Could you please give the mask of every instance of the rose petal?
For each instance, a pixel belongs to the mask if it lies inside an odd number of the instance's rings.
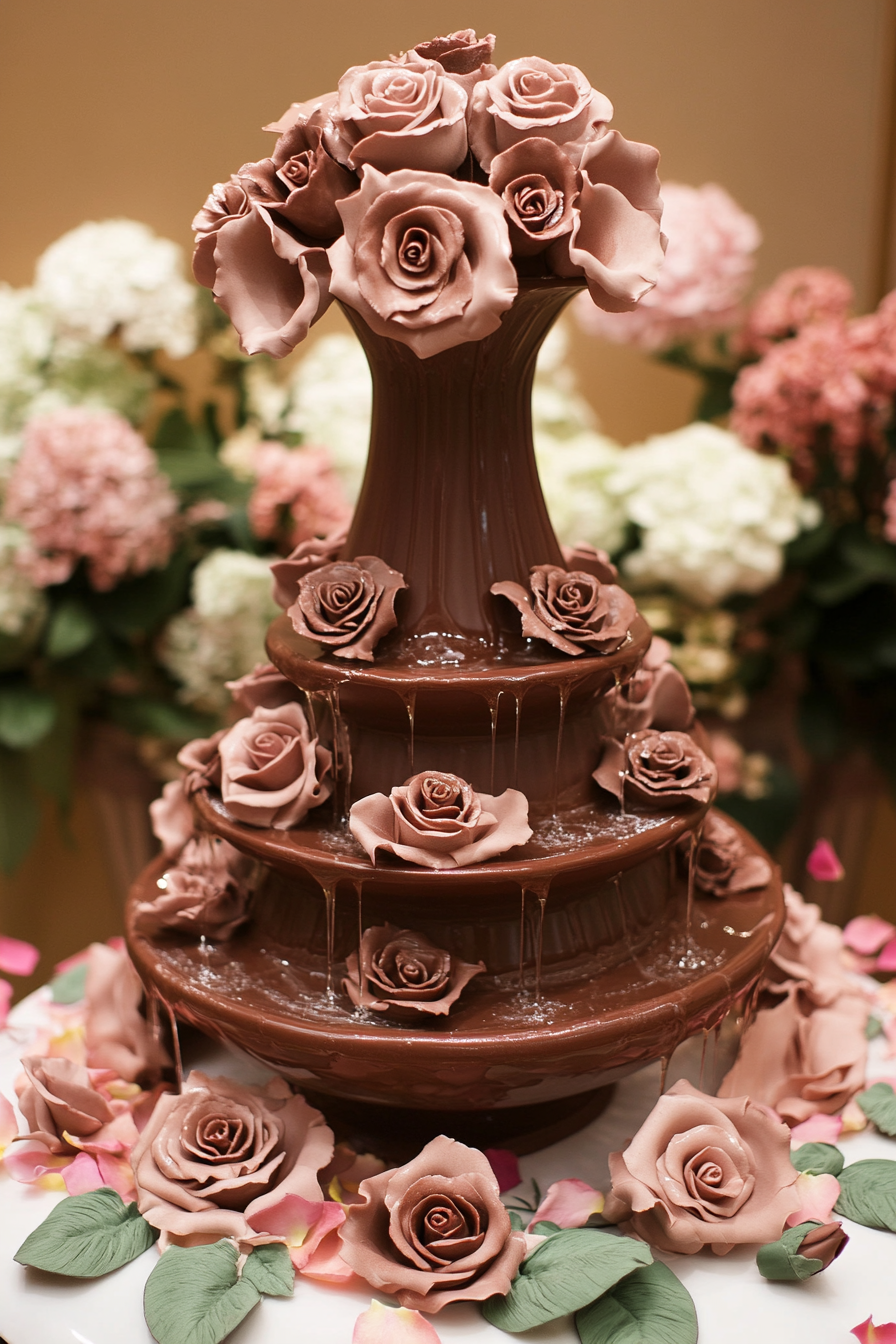
[[[896,1323],[885,1323],[875,1326],[870,1315],[869,1317],[850,1331],[862,1344],[896,1344]]]
[[[884,972],[891,972],[896,971],[896,937],[890,939],[883,948],[878,956],[875,969]]]
[[[841,1189],[840,1184],[834,1176],[828,1173],[816,1175],[801,1172],[796,1181],[796,1192],[801,1201],[799,1209],[789,1215],[786,1221],[786,1226],[796,1226],[804,1222],[816,1220],[823,1224],[829,1222],[834,1205],[839,1197]]]
[[[819,881],[830,882],[841,880],[845,876],[845,871],[833,847],[828,840],[821,838],[816,843],[806,862],[806,869],[810,876]]]
[[[843,1122],[840,1116],[817,1113],[794,1127],[791,1131],[791,1150],[795,1149],[805,1143],[816,1142],[835,1144],[843,1127]]]
[[[550,1221],[562,1228],[583,1227],[592,1214],[603,1212],[604,1195],[583,1181],[571,1177],[551,1184],[526,1229],[531,1230],[540,1221]]]
[[[6,1026],[13,990],[12,984],[4,979],[0,979],[0,1031]]]
[[[40,959],[40,952],[35,946],[27,942],[5,935],[0,935],[0,971],[17,976],[27,976],[31,975]]]
[[[68,1195],[79,1195],[101,1188],[105,1183],[95,1158],[82,1151],[62,1172],[62,1176]]]
[[[357,1318],[352,1337],[352,1344],[439,1344],[439,1337],[433,1326],[418,1312],[403,1308],[392,1308],[372,1299],[371,1306]]]
[[[843,927],[843,939],[845,946],[862,955],[869,956],[878,952],[896,933],[896,926],[876,914],[855,916]]]
[[[856,1101],[853,1099],[848,1102],[841,1115],[842,1129],[842,1134],[860,1132],[868,1126],[868,1120]]]
[[[341,1254],[342,1245],[336,1229],[328,1234],[312,1252],[310,1256],[299,1269],[304,1276],[317,1281],[335,1284],[344,1284],[356,1278],[354,1270],[346,1263]]]
[[[508,1150],[488,1148],[484,1150],[484,1154],[488,1161],[498,1181],[499,1191],[502,1193],[519,1185],[522,1179],[516,1154]]]
[[[58,1177],[58,1185],[48,1188],[64,1189],[61,1171],[70,1164],[71,1158],[52,1155],[43,1145],[33,1144],[13,1144],[3,1158],[4,1168],[13,1179],[22,1183],[33,1184],[44,1180],[48,1175],[54,1178]]]
[[[341,1205],[323,1200],[310,1201],[295,1193],[288,1193],[282,1199],[249,1216],[246,1220],[255,1231],[269,1233],[285,1241],[295,1268],[301,1271],[307,1265],[313,1254],[326,1236],[345,1221],[345,1212]]]
[[[0,1158],[8,1146],[17,1135],[18,1127],[13,1107],[9,1100],[0,1092]]]

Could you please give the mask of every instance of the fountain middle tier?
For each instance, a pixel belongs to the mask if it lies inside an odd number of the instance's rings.
[[[375,792],[387,793],[421,770],[449,771],[467,780],[477,792],[494,793],[513,787],[526,794],[534,817],[589,802],[597,795],[591,777],[599,756],[599,734],[591,712],[598,698],[633,675],[650,643],[650,628],[638,615],[625,645],[613,654],[539,662],[531,641],[508,638],[502,650],[479,658],[468,649],[457,649],[458,663],[446,663],[447,651],[441,646],[438,665],[407,661],[406,649],[399,660],[390,659],[388,644],[373,666],[341,662],[297,634],[285,615],[271,625],[266,646],[274,665],[306,695],[316,725],[324,740],[333,741],[338,806],[346,811],[351,802]]]

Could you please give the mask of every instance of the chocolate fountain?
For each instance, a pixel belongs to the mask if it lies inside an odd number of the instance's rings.
[[[404,580],[394,599],[394,622],[369,656],[344,657],[286,614],[269,627],[268,657],[299,693],[308,725],[331,756],[331,792],[298,823],[278,830],[237,820],[212,782],[193,794],[197,825],[259,862],[248,920],[225,940],[199,939],[181,931],[140,932],[134,910],[150,901],[170,859],[159,858],[138,880],[128,907],[128,945],[149,993],[184,1021],[246,1052],[294,1082],[341,1132],[400,1153],[440,1131],[482,1145],[534,1148],[581,1125],[599,1110],[614,1079],[671,1053],[686,1037],[715,1028],[754,986],[784,921],[780,881],[760,859],[761,882],[718,898],[703,894],[695,861],[714,785],[647,803],[622,770],[608,769],[613,713],[651,646],[651,631],[636,612],[610,651],[574,646],[571,655],[532,635],[505,590],[528,592],[536,567],[554,566],[574,582],[589,560],[564,560],[543,500],[533,452],[530,401],[537,351],[563,306],[591,279],[588,270],[525,256],[510,267],[510,241],[502,243],[515,290],[479,339],[462,335],[421,356],[403,328],[371,318],[339,277],[352,246],[357,267],[366,257],[353,222],[370,184],[392,180],[361,168],[362,188],[337,204],[347,232],[326,251],[281,218],[297,193],[251,204],[264,165],[246,165],[238,182],[252,209],[220,187],[205,209],[219,232],[199,235],[220,276],[263,215],[277,254],[264,273],[283,289],[277,267],[302,270],[305,297],[328,256],[335,292],[368,357],[374,389],[370,450],[364,482],[349,534],[332,560],[353,563],[374,557]],[[481,861],[436,868],[361,847],[348,823],[353,806],[427,774],[446,775],[491,803],[511,789],[527,803],[529,838]],[[438,1011],[414,1011],[405,994],[377,1002],[369,949],[409,933],[400,955],[449,967],[454,987]],[[297,106],[276,127],[295,152],[296,125],[308,139],[306,166],[331,143],[314,118],[343,116],[326,99]],[[244,297],[222,287],[211,268],[216,295],[243,334],[245,348],[278,349],[247,336]],[[416,239],[436,217],[417,212],[390,275],[420,265]],[[584,221],[590,179],[564,164],[555,191],[576,189]],[[739,830],[733,842],[748,860],[763,852]],[[482,65],[479,79],[496,86],[508,71]],[[402,65],[430,81],[436,60]],[[614,750],[624,761],[631,735],[623,725]],[[465,181],[460,189],[472,201],[488,189]],[[456,179],[423,171],[426,186]],[[658,229],[639,204],[639,228]],[[540,80],[549,63],[527,58]],[[341,150],[345,177],[358,164]],[[453,79],[445,53],[438,78]],[[391,174],[405,192],[410,173]]]

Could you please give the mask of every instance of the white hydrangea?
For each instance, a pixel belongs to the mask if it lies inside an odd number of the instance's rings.
[[[268,625],[280,611],[273,599],[269,561],[251,554],[222,548],[212,552],[198,564],[192,579],[192,606],[174,617],[165,628],[159,648],[160,660],[180,685],[178,699],[205,712],[223,713],[231,701],[223,682],[244,676],[259,662],[265,661],[264,640]]]
[[[641,586],[666,586],[702,605],[713,605],[736,593],[759,593],[781,575],[784,545],[820,518],[817,504],[802,497],[782,459],[760,455],[746,447],[735,435],[705,422],[697,422],[675,432],[651,437],[645,443],[623,450],[617,467],[602,484],[642,530],[639,548],[624,560],[624,575]]]
[[[9,432],[20,428],[33,400],[43,390],[42,370],[52,351],[54,334],[52,319],[37,299],[33,290],[25,288],[16,289],[0,282],[0,432]]]
[[[320,338],[295,368],[289,383],[289,402],[283,418],[283,430],[302,433],[306,442],[326,446],[351,502],[357,498],[364,472],[368,452],[372,403],[372,383],[366,357],[358,340],[351,335],[335,333]]]
[[[34,292],[61,326],[86,341],[101,341],[119,327],[123,347],[131,351],[161,349],[174,358],[185,357],[195,349],[197,338],[196,288],[184,278],[181,248],[169,240],[157,237],[148,226],[133,220],[113,219],[100,222],[86,222],[57,239],[38,259]]]
[[[43,590],[32,583],[15,565],[16,554],[27,541],[27,534],[19,527],[0,524],[0,634],[11,637],[16,637],[28,633],[36,634],[43,622],[47,609],[47,601]]]

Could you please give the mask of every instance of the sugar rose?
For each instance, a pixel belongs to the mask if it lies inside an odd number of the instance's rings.
[[[449,173],[459,166],[467,154],[466,92],[434,61],[408,55],[403,62],[379,61],[350,68],[339,81],[338,92],[324,135],[325,145],[334,158],[355,171],[368,164],[388,173],[401,168]]]
[[[670,650],[668,642],[655,636],[640,666],[625,683],[612,689],[602,698],[598,707],[599,720],[608,735],[620,739],[627,735],[650,727],[662,731],[688,731],[694,720],[694,709],[687,683],[681,673],[668,661]]]
[[[273,596],[278,605],[287,610],[294,602],[298,595],[299,580],[311,571],[335,560],[347,541],[347,533],[341,532],[324,538],[314,537],[299,543],[285,559],[275,561],[270,566],[274,582]]]
[[[524,1234],[512,1230],[508,1214],[500,1199],[498,1183],[484,1154],[443,1136],[433,1139],[411,1163],[361,1181],[360,1190],[364,1203],[348,1208],[346,1222],[339,1230],[343,1259],[374,1288],[396,1295],[402,1307],[435,1314],[451,1301],[481,1301],[496,1294],[506,1294],[527,1249]]]
[[[543,251],[558,238],[571,232],[575,221],[574,204],[579,191],[577,173],[569,159],[553,141],[535,137],[517,143],[493,160],[489,177],[491,189],[502,198],[508,220],[513,251],[516,255],[530,256]]]
[[[707,814],[697,847],[695,859],[695,882],[700,891],[718,897],[725,897],[765,887],[770,882],[772,874],[771,864],[761,855],[749,853],[736,827],[714,810]]]
[[[250,714],[258,707],[269,709],[276,708],[291,701],[301,701],[302,694],[296,686],[280,673],[273,664],[257,664],[251,672],[236,680],[224,683],[230,692],[235,705],[246,714]]]
[[[495,156],[520,141],[535,136],[548,138],[560,146],[577,167],[585,145],[600,135],[613,114],[612,104],[604,95],[594,90],[581,70],[569,64],[554,64],[539,57],[525,57],[508,62],[491,78],[477,85],[471,96],[470,125],[470,145],[483,170],[489,171]]]
[[[131,1154],[139,1211],[152,1226],[161,1229],[163,1246],[173,1241],[182,1245],[202,1244],[227,1237],[251,1244],[283,1240],[280,1236],[254,1230],[265,1210],[291,1195],[318,1205],[323,1198],[316,1174],[331,1160],[334,1137],[321,1116],[279,1078],[262,1088],[242,1086],[226,1078],[211,1078],[196,1070],[187,1077],[181,1095],[162,1095]]]
[[[404,61],[415,58],[437,62],[445,72],[469,94],[478,82],[497,74],[496,67],[489,63],[494,50],[495,36],[491,33],[480,39],[473,29],[460,30],[443,37],[437,37],[417,44],[411,54],[406,54],[397,59]]]
[[[420,866],[442,869],[482,862],[526,842],[532,834],[528,821],[528,800],[519,790],[509,789],[499,796],[476,793],[468,782],[448,772],[427,771],[392,789],[389,797],[377,792],[353,804],[349,818],[350,830],[374,862],[379,850]]]
[[[328,252],[332,268],[331,293],[359,313],[373,331],[409,345],[420,358],[426,358],[463,342],[479,340],[497,330],[503,313],[513,304],[518,284],[501,200],[489,188],[436,173],[404,170],[385,174],[367,166],[362,173],[361,190],[338,204],[346,230]]]
[[[608,653],[615,651],[625,643],[637,610],[631,597],[619,585],[602,583],[591,573],[583,571],[566,571],[558,566],[540,565],[532,568],[529,593],[518,583],[506,581],[493,584],[490,590],[493,594],[507,598],[520,610],[522,631],[524,637],[541,639],[566,654],[579,657],[583,652]]]
[[[224,941],[248,918],[251,862],[225,841],[209,835],[200,835],[188,841],[177,859],[156,881],[157,894],[154,900],[138,903],[135,908],[135,926],[143,935],[153,937],[166,930],[176,930],[196,937]]]
[[[125,948],[93,943],[88,951],[84,1014],[87,1063],[91,1068],[112,1070],[118,1076],[128,1081],[155,1082],[159,1077],[162,1068],[170,1063],[169,1057],[141,1012],[144,995],[143,985]]]
[[[94,1085],[87,1068],[62,1057],[30,1057],[22,1058],[23,1073],[16,1083],[17,1100],[29,1131],[19,1138],[41,1143],[50,1153],[60,1156],[75,1156],[87,1142],[114,1150],[137,1136],[129,1113],[117,1116],[107,1099]]]
[[[717,778],[716,767],[688,733],[677,731],[658,732],[652,728],[628,734],[623,742],[613,739],[604,739],[602,760],[592,776],[599,785],[616,796],[623,803],[629,801],[654,809],[673,807],[685,800],[703,804],[708,803],[715,793]]]
[[[332,784],[329,778],[333,755],[312,735],[304,712],[296,702],[290,702],[271,709],[259,707],[224,734],[219,744],[221,767],[221,796],[228,810],[236,819],[255,826],[287,829],[300,823],[312,808],[318,806],[330,796]]]
[[[609,1155],[612,1188],[604,1206],[604,1217],[663,1251],[691,1254],[708,1245],[717,1254],[725,1254],[736,1245],[777,1240],[788,1218],[801,1204],[795,1187],[798,1174],[790,1162],[790,1129],[770,1110],[742,1096],[723,1100],[702,1094],[684,1081],[677,1082],[658,1102],[626,1150]]]
[[[437,947],[425,936],[412,930],[400,930],[388,925],[365,929],[358,953],[351,953],[347,960],[347,976],[343,983],[346,992],[356,1006],[395,1016],[413,1019],[420,1014],[446,1015],[471,979],[486,970],[485,963],[468,964]]]
[[[352,561],[335,561],[305,572],[297,579],[297,595],[287,613],[296,632],[329,648],[337,658],[373,661],[375,648],[381,638],[398,624],[394,608],[397,593],[407,587],[402,575],[376,556],[361,556]]]

